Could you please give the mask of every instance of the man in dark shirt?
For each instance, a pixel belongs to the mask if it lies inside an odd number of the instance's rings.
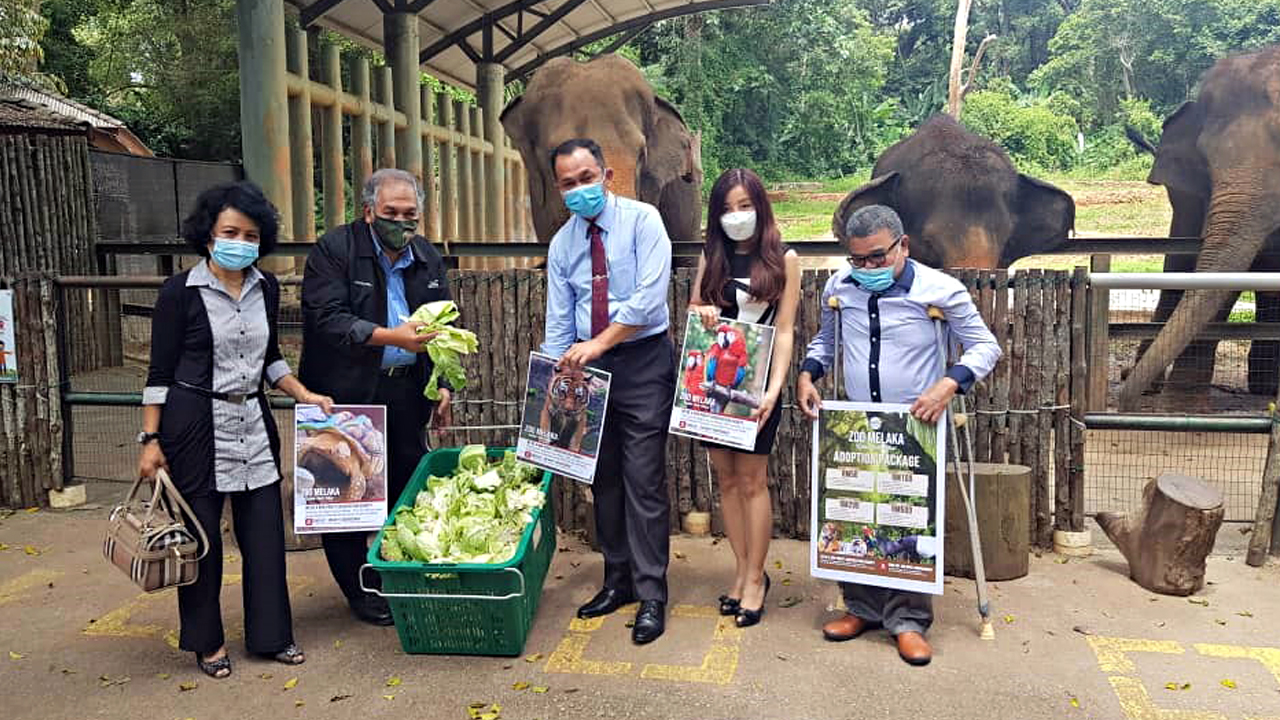
[[[422,304],[450,298],[443,259],[427,240],[416,233],[423,198],[415,177],[401,170],[383,169],[373,173],[363,187],[364,218],[325,233],[308,256],[303,283],[304,341],[299,374],[309,388],[332,397],[336,403],[383,405],[387,406],[388,498],[392,504],[402,494],[425,449],[424,433],[435,404],[423,397],[432,364],[423,350],[431,335],[418,334],[422,323],[408,322],[407,317]],[[327,533],[321,537],[330,569],[358,619],[386,626],[393,622],[386,600],[360,590],[359,575],[367,549],[367,533]],[[439,426],[449,425],[450,389],[441,386],[439,404],[434,407],[434,421]],[[378,579],[372,576],[365,581],[376,585]]]

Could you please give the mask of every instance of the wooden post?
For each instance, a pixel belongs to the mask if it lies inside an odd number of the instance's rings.
[[[482,241],[491,241],[497,239],[489,237],[485,231],[487,207],[486,198],[488,179],[488,170],[483,152],[478,148],[471,151],[472,185],[470,193],[472,209],[471,208],[473,238]],[[483,119],[479,107],[469,106],[470,132],[472,142],[482,141]]]
[[[1025,466],[988,463],[975,463],[975,488],[972,500],[979,523],[979,535],[987,581],[1016,579],[1025,576],[1029,570],[1029,542],[1031,519],[1028,513],[1031,469]],[[973,556],[965,508],[961,497],[954,463],[948,463],[946,475],[947,488],[944,536],[944,574],[953,576],[974,577]],[[962,463],[958,477],[967,482],[965,467]]]
[[[461,143],[458,148],[459,184],[459,234],[464,242],[474,242],[477,238],[473,201],[473,197],[476,191],[472,169],[472,152],[470,146],[472,138],[471,113],[467,104],[461,101],[454,100],[454,104],[461,137]]]
[[[458,205],[459,207],[456,146],[451,139],[442,142],[440,156],[441,194],[441,240],[446,242],[458,239]],[[454,101],[446,92],[442,91],[437,94],[437,104],[441,113],[441,126],[448,132],[448,136],[452,139],[455,126]]]
[[[346,217],[346,207],[344,181],[342,117],[341,102],[336,102],[322,111],[322,172],[324,199],[325,230],[331,230],[345,223]],[[339,46],[332,43],[325,43],[321,52],[321,67],[323,82],[340,96],[342,88]]]
[[[1071,290],[1070,275],[1065,271],[1057,271],[1055,275],[1056,303],[1054,351],[1057,355],[1053,405],[1055,490],[1055,505],[1053,519],[1053,530],[1070,530],[1072,493],[1071,488],[1071,432],[1070,425],[1071,315]]]
[[[1271,404],[1269,410],[1272,420],[1268,449],[1263,468],[1261,489],[1252,532],[1250,539],[1246,561],[1251,566],[1258,567],[1263,565],[1272,547],[1274,526],[1277,512],[1277,505],[1280,501],[1280,421],[1277,417],[1277,407],[1280,407],[1280,391],[1277,400]]]
[[[422,188],[425,198],[424,206],[422,212],[424,236],[431,242],[440,242],[439,200],[437,196],[437,143],[430,131],[431,126],[436,126],[435,93],[429,86],[423,85],[420,89],[420,99],[423,122],[423,132],[421,136],[423,171],[423,181]]]
[[[1010,360],[1008,352],[1009,318],[1009,270],[999,270],[995,277],[995,292],[992,330],[1003,353],[988,379],[993,389],[993,404],[996,410],[1004,414],[994,416],[992,446],[992,461],[1000,463],[1006,462],[1008,449],[1009,407],[1009,372]]]
[[[498,63],[481,63],[476,66],[477,88],[477,99],[482,111],[484,139],[491,143],[492,151],[485,157],[485,199],[484,234],[486,240],[496,242],[509,238],[509,233],[505,233],[506,211],[504,200],[506,190],[505,175],[505,161],[506,135],[499,118],[503,108],[503,90],[505,82],[505,67]]]
[[[279,208],[291,207],[292,199],[285,49],[286,40],[284,3],[279,0],[237,0],[238,49],[240,77],[245,80],[240,83],[240,116],[242,132],[242,154],[246,177],[260,186],[268,198]],[[292,239],[295,231],[290,213],[281,213],[279,233],[282,239]]]
[[[378,144],[378,168],[392,168],[397,167],[397,156],[395,122],[394,87],[393,77],[391,68],[383,66],[377,69],[378,92],[378,102],[384,106],[387,111],[383,121],[379,123],[377,128]]]
[[[1094,371],[1089,377],[1088,396],[1088,410],[1092,412],[1103,412],[1107,410],[1108,395],[1109,341],[1109,291],[1104,289],[1092,289],[1089,294],[1090,303],[1089,314],[1089,330],[1088,341],[1090,350],[1088,364]],[[1093,255],[1090,259],[1090,272],[1109,272],[1111,264],[1111,255]]]
[[[1044,274],[1042,270],[1029,270],[1028,275],[1028,293],[1026,329],[1026,366],[1021,381],[1023,388],[1023,406],[1026,411],[1021,437],[1022,449],[1022,463],[1032,468],[1031,508],[1031,543],[1039,543],[1042,525],[1048,518],[1041,515],[1043,508],[1047,507],[1047,501],[1042,505],[1042,496],[1045,492],[1046,479],[1041,471],[1040,457],[1039,416],[1038,407],[1041,401],[1039,390],[1041,379],[1043,304],[1043,284]]]
[[[1056,305],[1059,272],[1050,270],[1043,273],[1041,341],[1041,373],[1038,385],[1039,409],[1038,420],[1039,430],[1036,438],[1039,463],[1038,469],[1042,479],[1040,488],[1037,545],[1044,548],[1052,547],[1053,515],[1053,492],[1055,485],[1052,463],[1051,445],[1053,434],[1055,411],[1050,409],[1055,405],[1058,352],[1056,346],[1055,323],[1058,316]]]
[[[371,102],[370,70],[368,59],[360,55],[352,59],[350,72],[351,76],[352,93],[358,98],[361,104],[361,111],[351,119],[351,183],[353,195],[352,209],[355,216],[359,217],[362,212],[362,195],[364,183],[373,172],[372,124],[369,109]]]
[[[383,14],[385,54],[393,80],[393,100],[389,105],[404,113],[407,125],[402,132],[396,134],[395,142],[397,167],[415,175],[421,185],[423,174],[421,139],[422,133],[422,114],[420,102],[420,84],[418,20],[416,14],[403,9],[403,5],[398,5],[397,10]]]
[[[303,80],[301,93],[288,100],[290,132],[290,184],[292,191],[291,206],[295,241],[314,241],[315,234],[314,202],[315,198],[314,179],[312,112],[308,80],[310,76],[307,31],[294,28],[288,30],[287,57],[288,68],[291,73]]]
[[[1070,492],[1071,502],[1069,531],[1081,533],[1084,529],[1085,432],[1084,416],[1088,406],[1087,385],[1089,359],[1087,337],[1088,301],[1088,274],[1084,267],[1076,267],[1073,274],[1071,293],[1071,396],[1071,471]]]

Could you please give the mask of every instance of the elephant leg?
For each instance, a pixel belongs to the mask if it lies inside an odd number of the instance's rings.
[[[1175,362],[1166,381],[1168,386],[1176,390],[1185,390],[1201,392],[1208,388],[1213,379],[1216,365],[1217,340],[1195,340],[1189,344],[1187,348]],[[1235,298],[1225,305],[1211,321],[1219,323],[1226,321],[1236,300]]]
[[[1162,290],[1159,296],[1158,302],[1151,319],[1152,323],[1164,323],[1169,319],[1183,296],[1183,290]],[[1163,272],[1194,272],[1195,260],[1195,255],[1165,255]],[[1135,366],[1140,361],[1150,347],[1152,339],[1142,340],[1138,348],[1134,362]],[[1164,382],[1162,378],[1154,382],[1147,394],[1159,393]],[[1203,349],[1194,348],[1197,343],[1193,343],[1183,355],[1184,358],[1194,350],[1203,354]]]

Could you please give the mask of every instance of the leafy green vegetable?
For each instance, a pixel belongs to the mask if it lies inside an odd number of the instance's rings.
[[[533,520],[533,511],[543,506],[546,497],[536,482],[538,473],[535,468],[517,460],[513,451],[507,451],[501,461],[490,464],[484,446],[470,445],[461,449],[457,469],[448,477],[432,476],[424,490],[418,494],[412,507],[402,507],[397,511],[393,525],[384,533],[379,555],[386,561],[415,561],[431,563],[502,563],[514,556],[525,527]]]
[[[466,388],[467,380],[460,356],[475,352],[478,348],[478,340],[474,333],[451,325],[460,317],[456,304],[446,300],[423,304],[408,319],[426,324],[418,330],[420,334],[437,333],[425,346],[433,365],[433,370],[423,394],[431,400],[440,400],[439,379],[442,374],[451,387],[458,390]]]

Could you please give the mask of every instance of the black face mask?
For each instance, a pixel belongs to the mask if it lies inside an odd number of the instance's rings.
[[[400,251],[407,245],[414,235],[418,224],[417,220],[397,220],[375,216],[372,226],[380,243],[386,248],[393,251]]]

